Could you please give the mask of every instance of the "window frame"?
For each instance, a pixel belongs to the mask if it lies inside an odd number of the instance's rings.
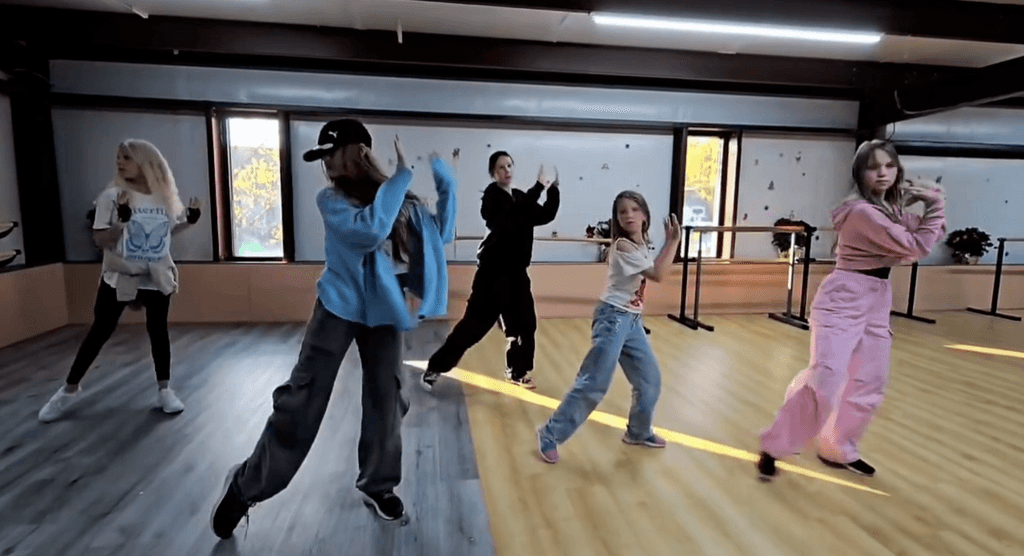
[[[215,234],[217,240],[217,260],[240,263],[289,263],[294,261],[294,225],[291,159],[290,114],[284,110],[271,110],[228,108],[210,110],[211,128],[216,130],[215,137],[211,141],[211,151],[214,164],[211,173],[215,175],[217,212],[218,217]],[[283,254],[279,257],[252,257],[235,255],[233,231],[232,184],[228,122],[232,118],[259,118],[277,121],[279,141],[282,246]]]
[[[718,226],[734,225],[725,221],[727,203],[735,204],[736,199],[726,199],[728,194],[730,145],[732,139],[737,138],[737,150],[739,146],[740,130],[728,128],[685,128],[676,129],[675,140],[676,145],[673,163],[673,177],[671,205],[682,227],[686,227],[682,221],[685,198],[686,165],[689,137],[716,137],[722,139],[721,165],[719,189],[719,208],[717,216]],[[721,259],[723,253],[725,232],[717,232],[715,252],[714,256],[708,257],[702,255],[702,259]],[[684,259],[682,252],[685,237],[683,237],[673,259],[673,263],[682,263]],[[733,194],[738,199],[738,190]],[[690,257],[689,261],[694,261],[696,257]]]

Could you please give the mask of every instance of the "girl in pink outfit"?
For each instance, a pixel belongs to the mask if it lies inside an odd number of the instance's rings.
[[[795,377],[786,392],[786,399],[772,426],[761,434],[761,456],[757,466],[761,480],[770,481],[777,475],[775,460],[798,453],[805,443],[815,437],[819,440],[818,458],[825,464],[873,477],[876,469],[862,460],[857,445],[883,398],[888,381],[891,343],[890,316],[892,294],[888,277],[891,266],[923,258],[945,233],[944,202],[941,189],[934,183],[904,181],[904,171],[891,144],[877,140],[863,143],[856,152],[852,166],[855,190],[831,215],[838,234],[836,269],[824,279],[814,298],[810,315],[811,333],[810,366]],[[905,212],[905,208],[920,201],[926,206],[922,217]]]

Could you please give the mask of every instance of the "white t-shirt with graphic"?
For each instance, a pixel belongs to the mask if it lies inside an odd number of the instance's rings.
[[[169,216],[163,202],[153,195],[130,191],[129,204],[132,210],[132,217],[124,226],[122,236],[114,250],[104,250],[104,257],[117,257],[118,266],[123,266],[130,270],[130,274],[139,276],[139,288],[157,290],[150,275],[150,263],[160,262],[169,254],[172,230],[175,225],[185,220],[185,211],[173,218]],[[96,211],[93,226],[95,230],[108,229],[118,220],[117,207],[117,197],[120,189],[112,187],[102,192],[96,201]],[[118,279],[121,273],[107,270],[102,279],[112,287],[117,288]]]
[[[608,278],[606,284],[604,292],[599,298],[603,301],[630,312],[642,313],[644,302],[647,280],[641,273],[654,266],[654,262],[647,247],[636,244],[625,238],[619,238],[610,247]],[[619,250],[620,246],[626,251]]]

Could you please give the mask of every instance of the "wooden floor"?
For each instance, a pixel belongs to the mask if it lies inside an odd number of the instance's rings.
[[[143,326],[121,326],[84,380],[85,397],[60,421],[39,425],[35,414],[63,380],[85,330],[80,326],[67,328],[0,351],[0,422],[5,429],[0,449],[0,554],[49,556],[96,555],[190,556],[212,554],[266,555],[270,556],[330,554],[493,555],[494,549],[460,388],[448,389],[443,401],[414,386],[405,389],[413,405],[403,424],[403,481],[397,490],[410,513],[405,525],[381,521],[362,504],[355,489],[361,376],[357,350],[353,346],[343,365],[327,415],[305,464],[285,491],[252,509],[248,529],[244,519],[231,540],[220,542],[209,528],[209,512],[229,467],[249,456],[271,410],[271,391],[286,379],[295,361],[304,328],[301,324],[246,326],[172,326],[172,385],[186,404],[185,413],[171,417],[156,409],[156,383]],[[447,329],[438,324],[423,327],[405,350],[409,357],[425,357],[442,342]]]
[[[894,318],[893,372],[888,397],[863,441],[864,457],[879,469],[877,478],[861,478],[819,465],[811,447],[790,462],[798,468],[873,489],[868,492],[789,469],[772,485],[758,483],[753,464],[759,430],[770,423],[791,377],[807,363],[809,334],[761,316],[707,316],[716,332],[692,331],[659,316],[646,318],[664,378],[655,424],[682,440],[659,451],[622,445],[620,428],[591,421],[563,446],[557,466],[537,458],[534,431],[568,388],[589,345],[588,319],[546,320],[539,323],[535,396],[515,396],[499,387],[505,342],[495,330],[465,356],[457,374],[442,379],[433,395],[408,386],[413,407],[404,424],[404,478],[399,490],[411,514],[406,526],[382,523],[361,505],[354,492],[359,379],[356,351],[349,353],[318,441],[290,488],[253,510],[248,530],[243,522],[233,540],[218,543],[207,526],[209,509],[227,468],[248,455],[270,411],[270,391],[286,378],[297,353],[302,325],[172,326],[174,361],[172,381],[188,407],[174,418],[155,411],[155,384],[143,327],[123,326],[83,382],[88,394],[63,421],[40,426],[34,415],[64,377],[84,330],[73,326],[0,351],[0,555],[388,554],[495,555],[925,555],[1024,554],[1024,359],[1007,354],[984,354],[948,348],[955,343],[1024,352],[1024,325],[964,312],[935,313],[936,326]],[[407,361],[424,360],[446,333],[444,325],[430,324],[407,336]],[[598,411],[625,417],[631,396],[621,372]]]
[[[863,455],[880,470],[875,478],[862,478],[818,464],[812,447],[791,462],[801,467],[885,492],[887,497],[788,472],[769,485],[758,483],[752,459],[758,450],[757,433],[771,422],[782,401],[786,384],[807,364],[809,333],[760,316],[707,316],[716,332],[692,331],[664,318],[645,318],[663,374],[663,388],[655,419],[655,425],[750,452],[750,461],[675,444],[658,451],[621,444],[622,430],[590,421],[561,448],[558,465],[544,464],[536,455],[534,429],[550,415],[551,409],[484,389],[467,387],[467,398],[477,454],[498,555],[780,555],[1023,555],[1024,543],[1024,359],[956,351],[943,346],[965,344],[1024,351],[1024,324],[960,312],[931,314],[939,323],[932,325],[894,318],[893,372],[888,397],[862,443]],[[570,385],[589,344],[588,320],[542,320],[538,335],[537,394],[560,400]],[[493,376],[505,342],[494,333],[462,360],[462,369]],[[620,372],[599,410],[625,417],[630,399],[628,384]]]

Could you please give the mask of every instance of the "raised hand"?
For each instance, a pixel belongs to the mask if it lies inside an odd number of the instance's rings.
[[[117,198],[116,204],[118,219],[120,222],[125,223],[131,219],[132,211],[129,203],[131,196],[127,190],[122,190],[119,191]]]
[[[671,242],[679,242],[682,234],[680,224],[675,214],[673,213],[664,219],[666,241]]]
[[[912,204],[919,201],[929,205],[937,202],[943,198],[943,193],[940,187],[936,183],[927,181],[907,180],[907,184],[903,188],[903,195],[911,202],[907,204]]]
[[[198,197],[192,197],[186,210],[186,221],[190,224],[195,224],[199,220],[201,213],[201,203]]]
[[[537,182],[545,185],[546,178],[543,165],[541,165],[539,169],[538,175],[537,178]]]
[[[401,168],[406,166],[406,160],[403,146],[398,135],[395,135],[394,146],[396,152],[397,162],[397,167]]]
[[[554,168],[555,176],[553,181],[551,182],[550,187],[555,187],[556,189],[559,185],[559,175],[558,170],[556,165]]]

